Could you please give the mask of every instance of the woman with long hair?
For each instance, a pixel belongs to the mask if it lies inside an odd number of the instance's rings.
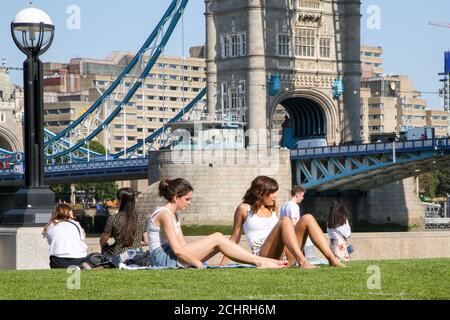
[[[347,247],[347,241],[351,234],[351,229],[348,221],[349,215],[348,210],[345,204],[341,198],[333,198],[331,202],[327,225],[327,233],[330,239],[330,246],[332,251],[334,255],[342,261],[348,261],[351,259],[350,254]]]
[[[130,250],[137,251],[142,251],[142,246],[147,246],[147,241],[146,230],[147,226],[146,221],[146,215],[141,212],[136,212],[135,207],[135,192],[130,188],[122,188],[117,191],[117,197],[119,204],[119,208],[118,213],[109,217],[102,235],[100,239],[100,244],[102,248],[102,252],[114,256],[118,256]],[[111,245],[107,245],[110,238],[114,238],[115,242]]]
[[[47,225],[44,227],[43,234],[49,243],[50,263],[50,268],[67,268],[71,266],[78,266],[81,268],[91,268],[87,265],[82,264],[88,261],[87,254],[88,247],[85,242],[85,233],[83,229],[77,221],[75,221],[73,212],[70,206],[66,204],[59,204],[53,209],[51,218]]]
[[[180,219],[177,212],[184,211],[189,206],[193,193],[193,187],[186,179],[179,178],[173,180],[165,179],[160,182],[159,187],[159,195],[165,199],[166,203],[162,206],[155,209],[148,220],[148,232],[150,256],[154,265],[172,268],[191,266],[197,268],[202,268],[204,263],[215,255],[220,252],[234,261],[243,263],[252,264],[259,268],[280,268],[285,267],[285,263],[281,261],[266,258],[254,255],[228,239],[219,233],[215,233],[199,240],[187,243],[182,232]]]
[[[297,262],[300,267],[308,269],[314,268],[303,255],[302,251],[308,235],[317,248],[321,251],[332,266],[343,267],[339,260],[333,254],[325,238],[323,233],[315,219],[311,214],[303,214],[300,219],[295,225],[289,217],[283,217],[279,219],[276,214],[276,199],[279,186],[276,180],[266,176],[259,176],[252,181],[251,186],[244,195],[243,200],[235,212],[233,229],[231,240],[236,243],[239,243],[243,231],[246,236],[252,253],[264,257],[279,259],[286,249],[289,257],[296,259],[288,262],[292,265]],[[225,256],[221,264],[226,262]]]

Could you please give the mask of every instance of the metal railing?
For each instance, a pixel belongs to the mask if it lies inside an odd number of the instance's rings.
[[[450,138],[438,138],[440,139],[422,140],[401,141],[386,143],[378,143],[335,146],[306,148],[291,150],[291,157],[325,156],[348,154],[373,153],[386,153],[393,152],[395,147],[395,152],[405,152],[415,150],[435,148],[436,150],[439,148],[449,148],[450,144]]]

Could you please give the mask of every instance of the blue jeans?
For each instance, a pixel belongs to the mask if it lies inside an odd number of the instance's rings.
[[[171,249],[169,244],[163,244],[162,246],[151,251],[150,252],[150,256],[152,261],[152,265],[170,268],[178,268],[182,266],[178,263],[178,258]]]

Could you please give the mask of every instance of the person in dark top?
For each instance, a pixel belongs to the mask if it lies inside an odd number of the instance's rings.
[[[147,246],[147,219],[145,213],[135,211],[135,196],[133,190],[130,188],[123,188],[117,191],[117,198],[119,201],[119,208],[118,213],[109,217],[102,235],[100,239],[100,244],[102,248],[102,253],[108,254],[114,256],[118,256],[130,250],[141,251],[143,246]],[[115,242],[111,245],[107,245],[110,238],[114,238]]]

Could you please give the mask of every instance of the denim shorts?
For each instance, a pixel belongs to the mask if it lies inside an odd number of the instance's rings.
[[[170,268],[175,268],[184,267],[178,262],[178,258],[171,249],[169,244],[163,244],[162,246],[151,251],[150,252],[150,256],[152,260],[152,264],[155,266],[165,267]]]

